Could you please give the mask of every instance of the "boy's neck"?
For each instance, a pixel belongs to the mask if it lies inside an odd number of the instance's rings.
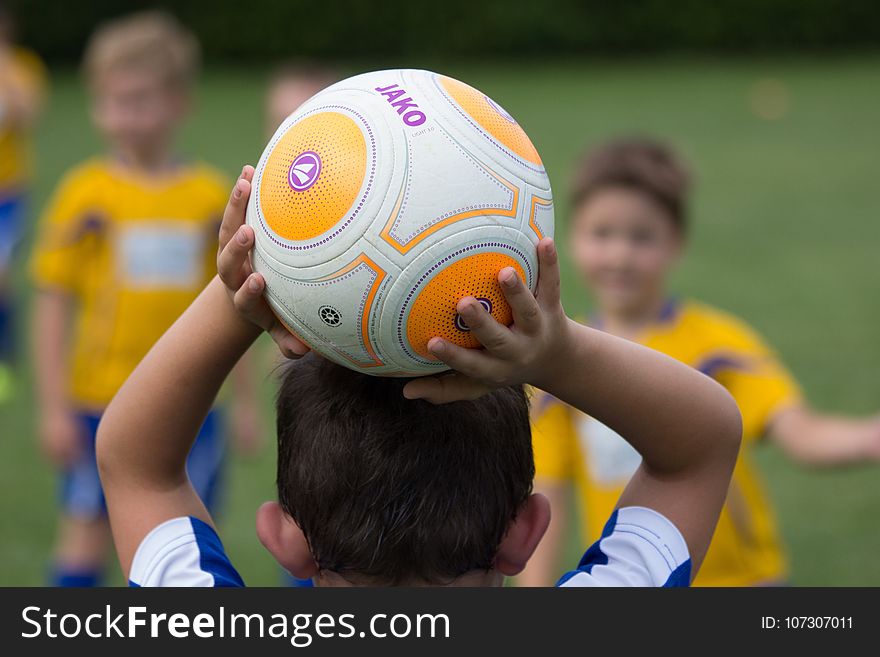
[[[153,149],[116,148],[115,153],[115,158],[118,164],[125,168],[152,175],[162,174],[177,166],[178,160],[169,149],[164,147]]]
[[[505,577],[495,569],[488,571],[477,571],[469,572],[442,586],[451,587],[503,587]],[[362,586],[362,584],[357,584],[335,573],[323,571],[313,577],[314,585],[320,587],[339,587],[344,588]],[[415,587],[427,586],[436,587],[438,584],[430,584],[423,582],[413,581],[402,584],[402,586]],[[382,586],[380,583],[374,586]]]
[[[648,302],[632,308],[604,309],[600,311],[601,330],[613,335],[631,340],[636,340],[647,329],[656,323],[658,319],[662,316],[669,301],[667,297],[659,295]]]

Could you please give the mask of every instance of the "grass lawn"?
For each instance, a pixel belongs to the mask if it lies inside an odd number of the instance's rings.
[[[690,255],[676,278],[676,289],[744,316],[776,347],[819,409],[866,414],[880,408],[880,277],[877,272],[880,243],[880,196],[878,190],[880,55],[832,59],[654,61],[444,66],[445,71],[471,82],[499,100],[524,125],[543,156],[559,196],[558,233],[563,236],[567,167],[584,143],[622,132],[648,132],[671,139],[682,148],[698,175]],[[773,446],[759,446],[756,455],[777,508],[793,564],[793,582],[800,585],[880,585],[880,467],[862,467],[833,471],[807,471],[788,462]],[[53,532],[55,482],[34,447],[34,402],[27,368],[16,398],[0,410],[0,585],[37,585],[45,581]],[[194,116],[182,136],[183,152],[210,161],[233,175],[243,162],[255,162],[262,147],[261,76],[228,70],[208,72],[198,94]],[[88,123],[86,100],[77,75],[57,73],[50,104],[37,138],[38,167],[33,200],[37,210],[64,170],[101,148]],[[278,581],[278,570],[256,540],[252,523],[257,504],[273,496],[274,452],[268,448],[259,459],[233,463],[222,530],[228,550],[248,583],[268,585]],[[589,303],[570,274],[564,289],[568,311],[583,310]],[[271,379],[266,375],[267,428],[271,431]],[[26,302],[28,289],[22,272],[17,286]],[[780,116],[776,120],[760,119],[757,112]]]

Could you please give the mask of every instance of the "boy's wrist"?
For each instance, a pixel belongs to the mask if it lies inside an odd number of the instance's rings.
[[[565,315],[561,327],[554,339],[550,350],[540,364],[537,372],[530,384],[552,394],[557,390],[566,386],[568,380],[577,373],[582,362],[586,362],[588,357],[585,351],[588,346],[578,330],[584,327]]]
[[[230,334],[248,343],[255,341],[264,330],[238,313],[235,308],[232,296],[220,277],[216,275],[208,285],[212,292],[212,296],[223,315],[222,325],[230,330]]]

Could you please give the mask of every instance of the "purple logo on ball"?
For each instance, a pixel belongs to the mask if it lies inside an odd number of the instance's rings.
[[[321,160],[317,153],[310,151],[305,151],[297,156],[290,166],[288,174],[288,180],[290,187],[296,191],[304,191],[312,187],[318,179],[322,167]]]
[[[515,119],[502,107],[497,103],[487,96],[485,96],[485,99],[489,105],[491,107],[503,118],[508,121],[515,124],[517,123]]]
[[[471,330],[457,312],[454,321],[456,329],[463,332],[468,332]],[[487,313],[492,314],[492,304],[490,300],[486,298],[477,298],[476,300],[481,304]]]

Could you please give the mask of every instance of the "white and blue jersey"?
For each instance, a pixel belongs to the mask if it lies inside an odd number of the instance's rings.
[[[691,564],[686,544],[680,532],[667,518],[653,510],[641,507],[627,507],[615,511],[606,525],[602,536],[586,553],[576,569],[564,575],[556,585],[562,587],[585,586],[688,587],[691,576]],[[203,521],[190,517],[180,517],[165,522],[152,530],[142,542],[135,555],[129,577],[131,586],[239,587],[245,585],[229,559],[215,530]]]
[[[230,561],[215,530],[205,522],[193,517],[181,517],[164,522],[152,530],[142,542],[135,554],[129,576],[129,585],[135,587],[154,587],[167,586],[190,587],[243,587],[244,583]]]
[[[688,587],[691,579],[691,563],[685,540],[674,524],[664,516],[651,509],[643,507],[626,507],[615,510],[606,524],[600,538],[587,550],[576,569],[563,575],[556,584],[561,587],[593,587],[602,586],[625,587]]]

